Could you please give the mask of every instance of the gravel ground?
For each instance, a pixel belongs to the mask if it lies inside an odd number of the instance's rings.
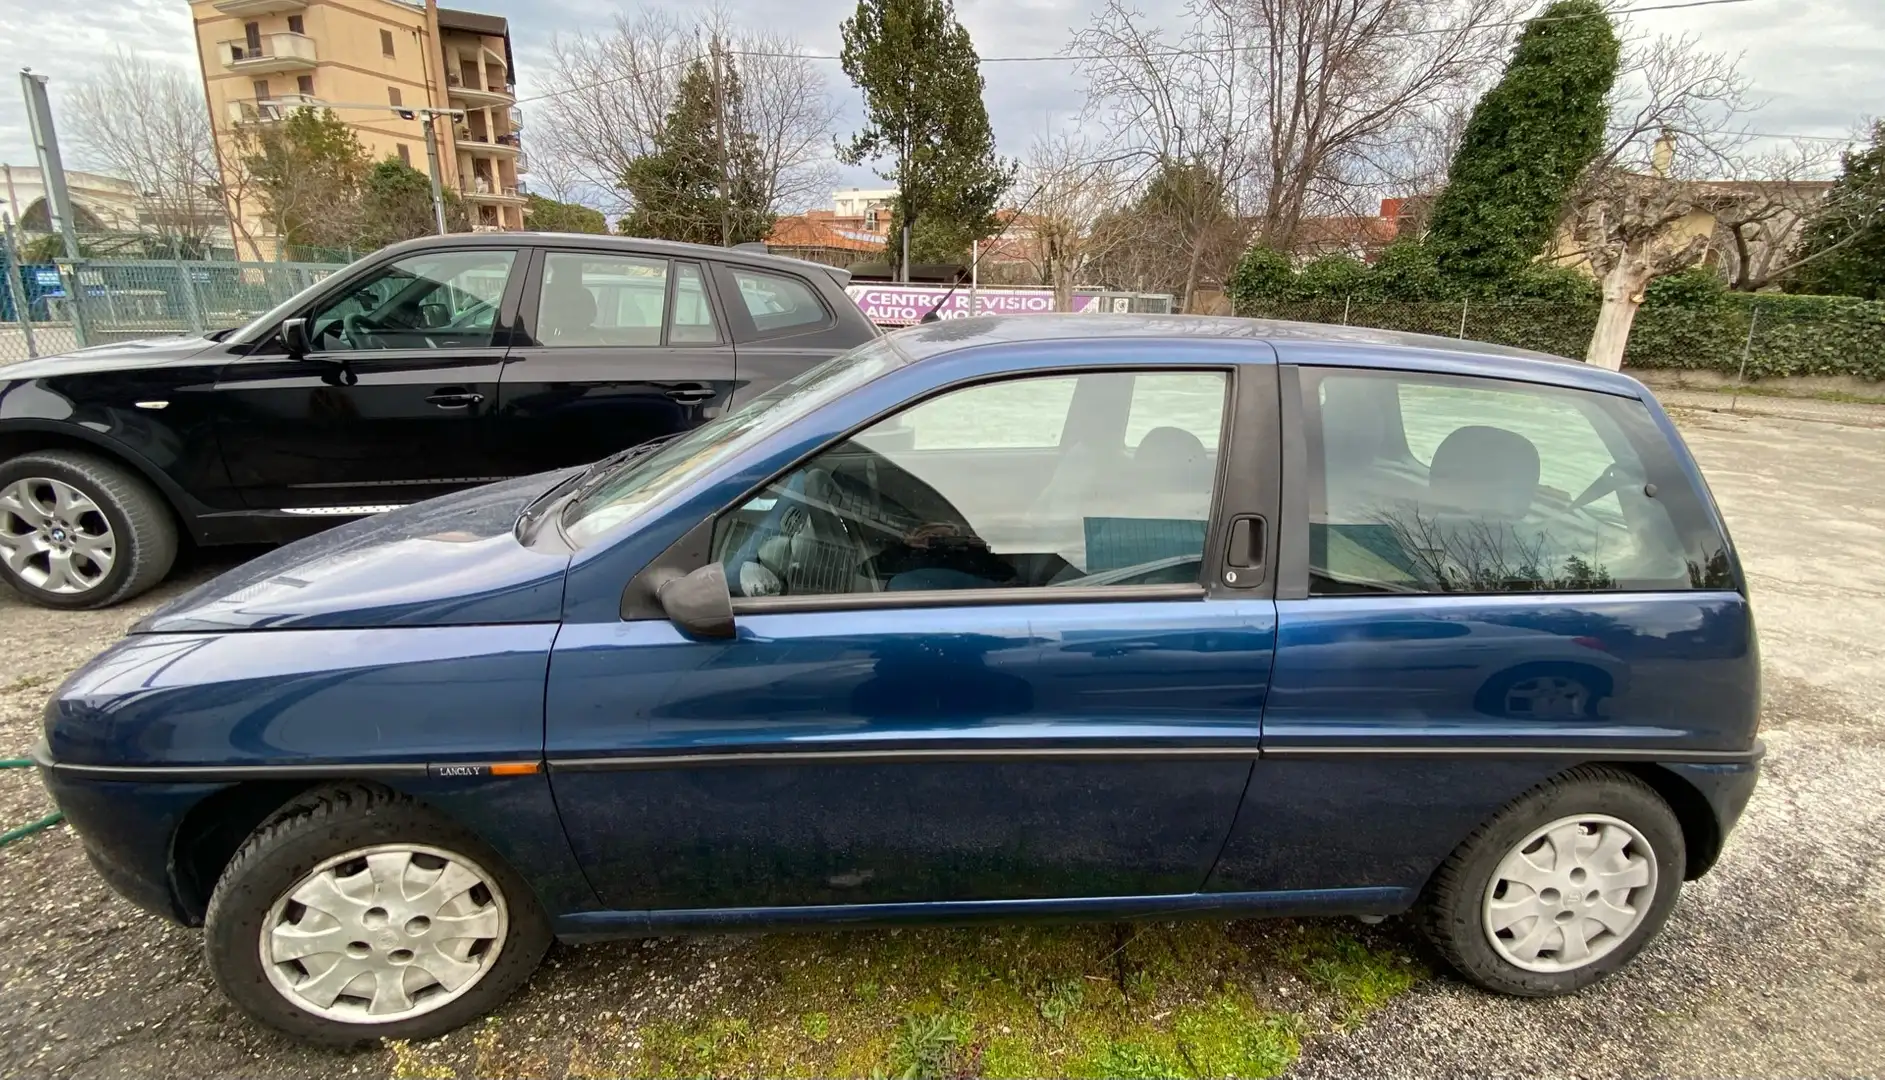
[[[1885,494],[1864,482],[1885,468],[1885,429],[1695,410],[1681,419],[1726,511],[1754,583],[1766,667],[1768,772],[1717,870],[1690,887],[1659,942],[1617,979],[1573,999],[1535,1003],[1493,998],[1444,979],[1427,981],[1350,1032],[1313,1041],[1295,1071],[1302,1076],[1422,1076],[1851,1075],[1876,1073],[1885,1059],[1885,888],[1879,856],[1885,843],[1885,503]],[[303,1049],[248,1022],[212,988],[195,934],[144,915],[110,894],[89,870],[70,832],[59,828],[0,850],[0,1076],[260,1076],[415,1075],[450,1064],[486,1075],[563,1075],[579,1071],[576,1051],[585,1030],[617,1029],[651,1001],[691,996],[739,975],[744,939],[661,941],[554,950],[545,969],[501,1015],[498,1028],[465,1031],[419,1051],[390,1050],[338,1057]],[[157,602],[230,563],[221,558],[133,605],[101,613],[47,614],[0,593],[0,755],[16,756],[32,745],[45,692]],[[29,772],[0,773],[0,822],[16,825],[50,809]],[[1389,923],[1381,938],[1412,944],[1406,928]]]

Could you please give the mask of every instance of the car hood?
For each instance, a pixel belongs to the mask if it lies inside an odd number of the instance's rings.
[[[519,514],[528,504],[575,473],[568,469],[505,481],[363,519],[277,549],[222,575],[159,609],[131,629],[133,633],[457,625],[557,621],[560,617],[568,551],[540,550],[520,544],[513,529]]]
[[[9,379],[37,378],[105,371],[145,368],[194,359],[207,350],[220,347],[221,343],[199,335],[142,339],[99,345],[61,354],[12,363],[0,369],[0,378]]]

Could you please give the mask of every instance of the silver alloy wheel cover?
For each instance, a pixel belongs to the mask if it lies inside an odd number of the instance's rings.
[[[1657,893],[1658,877],[1655,853],[1641,831],[1619,818],[1600,814],[1581,814],[1560,818],[1533,831],[1512,848],[1496,866],[1487,885],[1482,906],[1482,925],[1493,948],[1504,960],[1524,970],[1543,973],[1575,971],[1601,959],[1630,939],[1646,918]]]
[[[19,579],[42,591],[58,594],[82,594],[95,588],[108,576],[116,560],[116,539],[108,517],[93,498],[66,481],[43,477],[23,477],[0,491],[0,561]]]
[[[356,849],[323,861],[275,899],[261,927],[259,945],[261,964],[272,986],[294,1007],[323,1018],[349,1024],[388,1024],[429,1013],[466,993],[491,971],[508,937],[508,910],[502,893],[491,874],[464,856],[426,845],[388,844]],[[414,855],[444,861],[437,870],[415,864]],[[489,898],[481,903],[470,895],[481,885]],[[349,874],[339,872],[360,861],[366,865]],[[299,905],[296,921],[289,918],[290,904]],[[471,955],[480,942],[487,943],[480,953]]]

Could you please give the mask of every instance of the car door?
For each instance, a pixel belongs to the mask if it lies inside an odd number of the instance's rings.
[[[1752,724],[1747,602],[1728,575],[1727,542],[1643,401],[1621,395],[1499,378],[1330,365],[1284,368],[1285,415],[1300,420],[1299,510],[1285,526],[1285,571],[1279,583],[1279,644],[1259,770],[1244,816],[1251,822],[1289,820],[1297,838],[1322,848],[1315,862],[1258,829],[1243,830],[1229,843],[1215,883],[1225,889],[1399,886],[1410,900],[1431,867],[1499,807],[1547,777],[1583,760],[1694,751],[1703,761],[1735,724]]]
[[[359,513],[368,508],[408,503],[510,474],[495,462],[491,424],[505,348],[507,312],[515,307],[521,257],[516,247],[451,247],[399,256],[342,282],[306,309],[311,351],[298,359],[276,349],[227,364],[216,381],[218,435],[233,483],[249,506],[318,515]]]
[[[530,286],[523,299],[523,339],[509,351],[499,390],[499,433],[506,466],[521,474],[591,462],[649,440],[689,429],[717,415],[729,404],[734,384],[734,348],[721,327],[701,263],[658,255],[592,250],[539,250]]]
[[[571,840],[605,906],[624,910],[1162,897],[1200,890],[1228,832],[1255,758],[1273,646],[1274,609],[1262,556],[1276,488],[1273,367],[1093,371],[983,383],[945,392],[831,446],[717,515],[709,552],[733,582],[739,632],[733,641],[692,641],[663,619],[565,628],[552,663],[546,737],[556,795]],[[1122,466],[1108,474],[1071,454],[1046,471],[1028,499],[983,500],[1011,430],[1100,432],[1100,425],[1068,411],[1081,403],[1109,407]],[[961,450],[978,450],[973,467],[960,467]]]
[[[716,261],[712,268],[728,325],[736,341],[738,385],[733,399],[739,404],[868,339],[874,332],[859,318],[844,319],[832,305],[834,296],[839,302],[850,303],[840,290],[820,290],[810,279],[789,271]]]

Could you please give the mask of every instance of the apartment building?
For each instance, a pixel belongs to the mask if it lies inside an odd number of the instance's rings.
[[[477,230],[523,229],[521,114],[514,104],[514,69],[508,23],[503,17],[438,7],[430,0],[194,0],[191,4],[201,69],[217,139],[227,148],[244,125],[277,123],[296,107],[326,107],[351,126],[374,160],[396,157],[423,172],[429,170],[422,124],[416,113],[397,111],[424,108],[462,110],[463,116],[437,121],[441,183],[462,195]],[[266,218],[257,204],[232,209],[242,222],[238,244],[244,257],[271,258],[274,254]]]

